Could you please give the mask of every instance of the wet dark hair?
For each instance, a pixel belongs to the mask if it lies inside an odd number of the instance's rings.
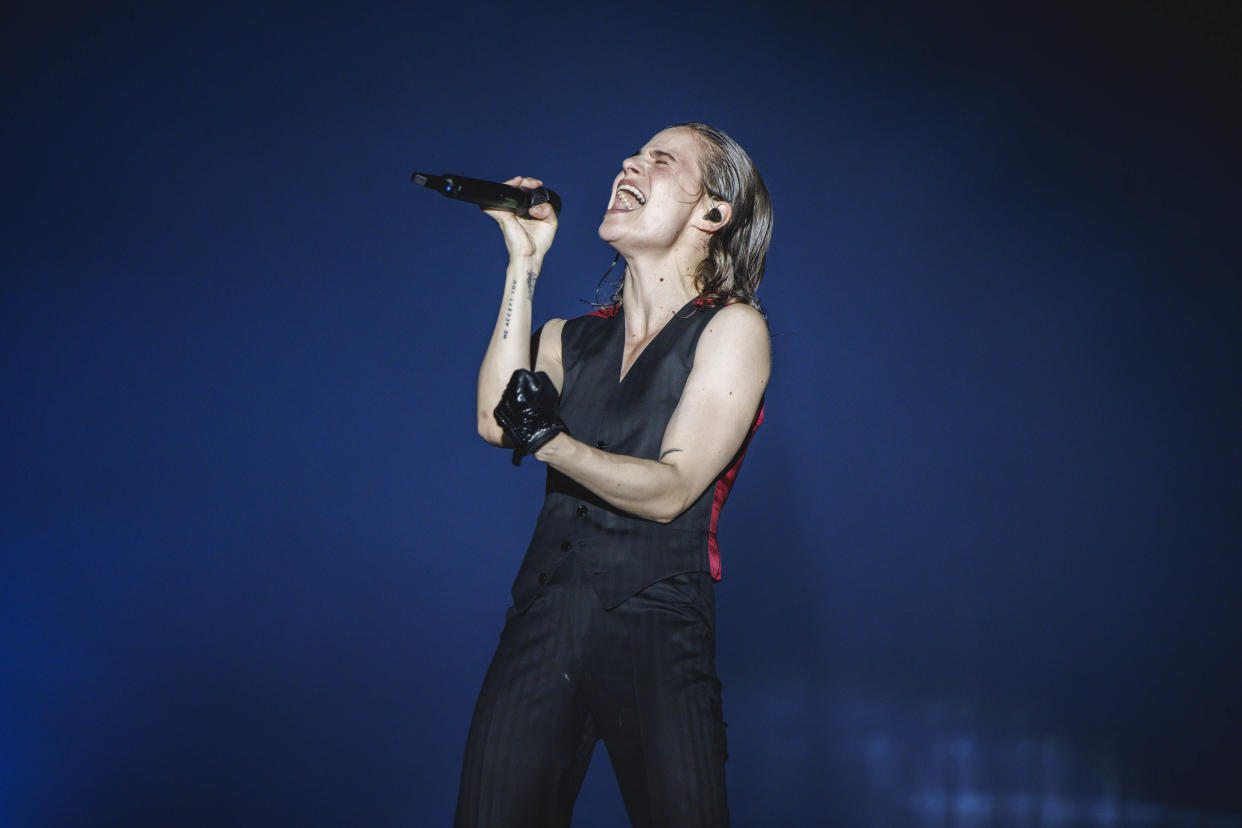
[[[733,209],[730,220],[709,237],[707,253],[694,274],[695,286],[705,303],[714,306],[743,301],[761,310],[756,292],[764,274],[766,257],[772,233],[773,217],[771,203],[765,184],[751,159],[738,143],[721,130],[700,122],[688,122],[671,126],[693,131],[705,150],[701,163],[702,187],[712,199],[728,202]]]

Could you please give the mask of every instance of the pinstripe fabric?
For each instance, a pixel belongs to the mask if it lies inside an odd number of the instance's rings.
[[[716,481],[679,517],[663,525],[617,510],[564,475],[549,468],[544,506],[513,588],[513,603],[479,698],[468,737],[455,825],[503,828],[567,826],[596,739],[604,739],[632,823],[637,826],[728,826],[724,766],[726,755],[720,691],[714,664],[714,591],[709,554],[718,492]],[[689,302],[641,352],[623,380],[618,381],[624,341],[624,313],[581,317],[567,322],[561,334],[564,375],[559,411],[573,437],[620,454],[656,460],[666,425],[681,396],[700,334],[716,311]],[[721,476],[732,480],[750,437]]]
[[[597,738],[604,740],[631,823],[636,826],[714,827],[729,825],[725,794],[725,736],[719,684],[714,665],[714,586],[708,573],[686,573],[658,582],[611,610],[603,609],[581,564],[571,554],[525,613],[508,612],[500,644],[484,681],[467,740],[455,825],[495,828],[552,828],[569,825],[573,806]]]
[[[561,579],[573,574],[572,561],[557,572],[540,601],[521,615],[510,608],[497,650],[485,678],[468,735],[455,822],[455,826],[503,826],[539,828],[570,825],[571,810],[597,738],[582,684],[581,642],[575,634],[587,630],[590,603],[577,600],[575,584]]]

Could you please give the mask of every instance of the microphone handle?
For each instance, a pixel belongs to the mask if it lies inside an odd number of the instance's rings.
[[[527,216],[531,207],[549,202],[558,215],[561,207],[561,199],[556,193],[543,187],[530,190],[454,174],[446,174],[441,176],[414,173],[410,179],[416,183],[436,190],[446,197],[469,202],[488,208],[512,211],[521,218]]]

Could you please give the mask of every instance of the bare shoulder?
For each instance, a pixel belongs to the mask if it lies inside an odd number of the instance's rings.
[[[562,318],[551,318],[534,335],[532,361],[535,371],[545,371],[551,378],[559,391],[563,381],[562,346],[562,332],[566,320]]]
[[[760,408],[770,375],[771,359],[767,324],[763,314],[749,305],[738,303],[715,311],[700,335],[682,397],[666,432],[665,445],[687,450],[685,462],[701,457],[712,475],[718,474],[744,440]]]
[[[707,332],[716,329],[742,336],[761,336],[767,339],[767,325],[766,320],[762,313],[750,305],[742,302],[738,302],[726,306],[718,311],[708,325]]]
[[[553,317],[543,324],[543,335],[539,342],[540,348],[543,348],[544,344],[555,351],[556,361],[560,362],[560,331],[565,329],[565,320]]]
[[[558,344],[560,340],[562,330],[565,324],[566,320],[562,318],[551,318],[541,327],[547,337],[551,339],[555,339]]]
[[[709,362],[725,361],[730,363],[745,362],[759,369],[766,375],[770,358],[770,342],[767,323],[762,313],[750,305],[740,302],[722,308],[713,317],[703,332],[696,350],[696,363],[702,360]]]

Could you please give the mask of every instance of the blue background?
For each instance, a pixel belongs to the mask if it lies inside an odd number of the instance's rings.
[[[581,314],[612,254],[594,233],[620,160],[666,124],[694,118],[725,128],[751,152],[773,194],[777,228],[762,291],[776,350],[767,413],[721,525],[725,578],[718,590],[719,659],[730,738],[730,802],[737,825],[1242,826],[1242,576],[1239,222],[1238,19],[1225,2],[1175,12],[1139,5],[1120,16],[1065,3],[1010,11],[898,4],[528,5],[471,1],[443,6],[49,3],[6,10],[3,33],[0,537],[0,823],[7,825],[448,825],[466,728],[542,492],[538,463],[516,469],[474,434],[474,376],[501,298],[504,245],[486,217],[410,185],[410,171],[540,175],[565,198],[561,227],[536,295],[536,319]],[[626,824],[605,754],[598,752],[576,813],[584,826]]]

